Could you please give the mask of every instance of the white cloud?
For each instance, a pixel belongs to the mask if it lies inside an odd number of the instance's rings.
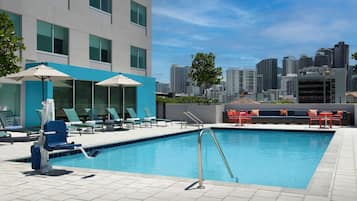
[[[152,14],[176,20],[193,25],[205,27],[224,28],[230,28],[238,26],[255,22],[255,15],[251,12],[241,9],[236,6],[228,4],[224,2],[216,0],[212,0],[208,1],[199,0],[194,2],[194,6],[192,1],[177,1],[173,4],[172,2],[166,3],[163,0],[160,5],[153,4]]]
[[[328,40],[338,40],[342,33],[341,32],[347,31],[349,26],[348,22],[342,21],[332,21],[331,23],[319,22],[308,21],[298,20],[293,20],[291,21],[287,21],[280,23],[274,24],[267,28],[262,31],[262,35],[275,40],[286,42],[308,43],[311,42],[322,42]]]
[[[165,40],[153,40],[153,45],[156,45],[170,47],[187,47],[188,43],[182,40],[174,39],[167,39]]]

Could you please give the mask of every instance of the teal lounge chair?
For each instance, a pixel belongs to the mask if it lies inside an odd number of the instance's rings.
[[[14,118],[12,115],[8,116],[8,111],[0,111],[0,130],[6,132],[16,132],[27,133],[27,136],[30,136],[35,134],[39,134],[39,131],[40,127],[36,127],[26,128],[23,127],[13,120]]]
[[[146,107],[144,107],[145,118],[143,119],[148,119],[155,122],[157,126],[158,124],[158,122],[165,122],[165,126],[167,126],[167,123],[172,122],[172,121],[168,119],[158,118],[152,114],[150,109]]]
[[[107,108],[107,110],[109,113],[111,117],[115,124],[120,124],[122,127],[123,123],[124,123],[131,126],[133,129],[135,124],[139,123],[141,122],[138,122],[130,120],[124,120],[121,118],[120,117],[115,108],[109,107],[111,108]]]
[[[102,125],[100,125],[93,123],[83,123],[79,118],[74,108],[65,108],[63,109],[67,118],[70,123],[70,127],[74,128],[78,131],[80,132],[80,136],[81,134],[80,130],[81,131],[84,129],[91,129],[91,133],[95,134],[94,133],[94,130],[97,128],[103,128]]]
[[[90,120],[96,124],[102,125],[105,131],[110,131],[114,130],[114,126],[117,126],[122,127],[122,123],[121,121],[117,121],[107,120],[103,121],[97,114],[96,110],[91,108],[85,108],[85,112],[86,111],[88,115]]]
[[[99,117],[96,112],[95,109],[89,108],[85,108],[85,110],[89,117],[90,121],[92,121],[96,123],[97,124],[103,124],[103,120],[99,118]]]
[[[10,139],[10,143],[13,144],[13,139],[10,133],[5,132],[7,131],[0,130],[0,138],[9,138]]]
[[[138,117],[134,109],[132,108],[126,108],[127,112],[128,111],[130,118],[126,119],[129,120],[139,122],[140,122],[140,126],[142,122],[143,123],[146,124],[149,123],[151,127],[153,122],[151,119],[142,119]]]

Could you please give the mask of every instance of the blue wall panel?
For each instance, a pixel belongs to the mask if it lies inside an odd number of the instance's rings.
[[[136,111],[139,117],[145,117],[144,108],[146,107],[150,109],[152,113],[152,114],[156,116],[156,81],[155,79],[150,77],[146,77],[129,74],[123,74],[126,76],[141,83],[142,83],[142,85],[137,87],[137,106]]]
[[[156,115],[156,98],[155,94],[156,90],[156,82],[155,78],[136,75],[128,74],[123,74],[126,76],[143,84],[137,88],[137,94],[136,98],[137,106],[136,111],[139,117],[145,117],[144,106],[150,109],[152,113]],[[49,63],[35,63],[27,64],[26,68],[34,67],[40,64],[43,64],[51,67],[69,75],[76,80],[94,81],[98,82],[119,74],[120,73],[106,71],[83,67],[73,66],[47,62]],[[25,124],[27,126],[36,126],[40,124],[39,118],[35,111],[37,109],[41,108],[41,82],[26,82],[26,107],[25,116],[26,119]],[[51,98],[53,97],[53,84],[49,81],[46,85],[46,97]]]
[[[25,127],[39,126],[40,124],[40,120],[35,111],[35,110],[40,108],[42,107],[41,102],[42,97],[41,86],[41,82],[33,81],[29,81],[25,82],[25,101],[26,99],[25,106]]]

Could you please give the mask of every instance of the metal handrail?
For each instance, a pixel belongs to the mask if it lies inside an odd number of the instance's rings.
[[[199,189],[203,189],[204,188],[203,183],[202,164],[202,137],[205,133],[209,132],[213,140],[222,159],[229,174],[231,178],[234,178],[234,176],[230,167],[224,154],[218,141],[214,132],[211,128],[205,128],[200,131],[198,138],[198,175],[199,183],[198,187]]]
[[[188,111],[187,113],[190,115],[200,123],[203,124],[204,122],[195,115],[192,113]]]
[[[194,124],[198,124],[196,125],[200,128],[201,125],[203,129],[203,121],[201,120],[196,116],[192,113],[188,111],[187,112],[183,112],[184,115],[190,119],[196,123]]]

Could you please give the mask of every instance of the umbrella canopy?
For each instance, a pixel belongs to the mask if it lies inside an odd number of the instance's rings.
[[[121,74],[115,76],[102,81],[95,85],[104,86],[112,87],[110,86],[117,87],[123,87],[123,97],[122,95],[123,101],[123,106],[122,111],[123,119],[125,119],[125,87],[135,87],[141,85],[141,83],[131,79]]]
[[[36,66],[17,73],[11,74],[5,77],[18,81],[22,81],[20,80],[27,81],[37,81],[48,80],[55,81],[62,80],[66,80],[73,79],[68,75],[66,74],[49,67],[45,65],[41,64],[41,65]]]
[[[129,87],[133,87],[141,85],[141,83],[131,79],[121,74],[118,75],[110,78],[109,78],[96,84],[97,85],[102,86],[106,86]]]
[[[11,74],[5,77],[11,79],[18,81],[42,81],[42,99],[44,102],[44,81],[48,80],[55,81],[64,80],[68,80],[73,79],[68,75],[66,74],[49,67],[45,65],[41,64],[41,65],[36,66],[17,73]]]

